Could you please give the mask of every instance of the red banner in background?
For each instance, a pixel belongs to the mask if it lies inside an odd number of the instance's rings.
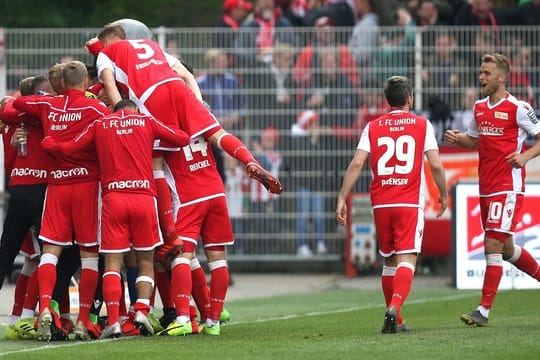
[[[453,199],[449,198],[448,208],[441,218],[436,218],[436,212],[438,208],[438,190],[432,178],[427,160],[424,165],[425,167],[427,189],[426,198],[425,217],[426,215],[422,253],[427,256],[451,256],[451,239],[452,233],[451,224],[452,216],[451,212]],[[445,146],[440,148],[440,154],[443,165],[446,171],[447,184],[447,188],[450,193],[453,186],[459,181],[463,182],[470,181],[478,182],[478,154],[476,149],[467,149],[455,147],[447,147]],[[527,162],[527,181],[536,181],[540,180],[540,160],[538,157]],[[480,223],[478,223],[479,228],[474,231],[482,231]],[[460,214],[460,216],[469,216],[466,214]]]
[[[432,180],[431,173],[428,163],[425,160],[426,183],[427,187],[425,213],[426,217],[422,250],[422,254],[428,256],[450,256],[451,252],[451,216],[452,200],[449,196],[449,203],[447,209],[441,218],[437,218],[436,215],[439,207],[438,202],[438,190],[434,181]],[[453,185],[460,181],[477,181],[478,175],[478,154],[476,150],[466,149],[454,147],[440,147],[440,154],[441,160],[446,171],[447,187],[449,192]]]

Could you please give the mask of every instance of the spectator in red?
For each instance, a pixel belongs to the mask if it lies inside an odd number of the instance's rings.
[[[223,4],[223,12],[219,19],[214,23],[214,27],[222,29],[213,33],[213,46],[219,48],[232,48],[236,34],[236,30],[238,30],[242,23],[253,9],[253,4],[245,0],[225,0]]]
[[[241,30],[235,40],[234,47],[240,50],[235,54],[236,60],[242,67],[253,67],[257,65],[268,64],[272,62],[273,48],[276,42],[285,43],[297,48],[300,44],[298,35],[293,31],[293,26],[289,20],[281,14],[280,8],[275,5],[273,0],[256,0],[254,8],[253,16],[248,18],[243,22]]]
[[[360,105],[358,109],[354,123],[350,126],[337,126],[333,128],[333,132],[339,139],[347,141],[357,141],[360,133],[369,122],[387,113],[390,108],[384,96],[380,90],[377,83],[374,78],[370,77],[363,80],[360,90]]]
[[[338,36],[341,34],[335,32],[334,27],[335,23],[332,18],[325,16],[316,20],[313,31],[313,41],[302,49],[297,58],[293,75],[296,80],[304,86],[310,83],[313,79],[313,69],[320,69],[320,52],[323,47],[337,47],[339,51],[339,70],[348,76],[353,86],[359,87],[359,75],[355,60],[347,45],[340,41],[343,38]]]
[[[499,26],[506,25],[519,24],[518,8],[494,8],[492,0],[473,0],[470,2],[464,2],[457,12],[454,20],[454,24],[460,26],[479,26],[483,32],[491,35],[495,41],[495,45],[499,46],[503,44],[498,28]],[[475,31],[468,36],[465,34],[461,45],[466,46],[470,46],[472,38],[468,37],[477,32]],[[476,56],[471,56],[471,58],[476,58]]]

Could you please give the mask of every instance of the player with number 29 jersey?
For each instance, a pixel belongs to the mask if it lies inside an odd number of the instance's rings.
[[[366,151],[371,154],[371,166],[373,178],[370,193],[373,208],[402,206],[423,208],[425,201],[425,177],[423,167],[424,152],[438,149],[433,127],[429,120],[400,110],[396,110],[368,123],[361,136],[357,149]]]

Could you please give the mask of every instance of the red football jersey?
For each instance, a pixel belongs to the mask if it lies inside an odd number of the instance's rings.
[[[41,146],[41,141],[43,138],[43,129],[38,123],[37,125],[25,126],[28,132],[27,139],[28,155],[23,157],[15,156],[13,167],[9,174],[10,175],[9,182],[10,186],[24,185],[43,184],[48,183],[48,173],[54,163],[52,159]],[[12,147],[15,154],[17,153],[16,147]]]
[[[468,133],[471,137],[478,138],[478,153],[479,157],[478,168],[478,176],[480,191],[480,196],[492,195],[505,192],[518,192],[523,193],[525,189],[525,168],[514,169],[506,160],[506,156],[515,152],[519,153],[523,151],[523,146],[528,134],[533,135],[540,133],[540,125],[533,108],[527,103],[517,99],[507,92],[505,97],[495,104],[491,105],[487,97],[477,101],[474,105],[474,118],[469,125]]]
[[[152,117],[139,113],[133,113],[124,109],[96,121],[83,132],[71,141],[54,145],[61,153],[69,155],[79,152],[84,149],[96,149],[99,162],[102,190],[103,194],[111,191],[137,193],[156,195],[156,191],[153,178],[152,157],[154,140],[158,138],[163,139],[178,146],[189,144],[189,136],[182,131],[169,128]]]
[[[490,105],[487,97],[476,102],[473,109],[475,116],[468,129],[468,133],[471,137],[478,138],[479,164],[478,168],[480,197],[505,192],[525,192],[525,168],[513,168],[505,159],[509,154],[522,152],[524,143],[528,135],[535,135],[540,133],[540,125],[533,109],[528,103],[519,100],[507,92],[505,97],[495,104]]]
[[[6,126],[2,132],[2,136],[4,155],[4,169],[6,176],[10,173],[13,167],[13,164],[17,155],[16,147],[11,146],[11,140],[12,136],[16,129],[16,126]]]
[[[71,140],[80,133],[94,121],[109,113],[107,107],[99,100],[87,98],[82,90],[65,90],[62,96],[27,96],[16,99],[13,106],[19,111],[28,113],[37,117],[41,120],[45,136],[50,136],[57,142],[63,142]],[[95,151],[87,150],[62,158],[55,158],[49,173],[49,183],[62,184],[93,180],[99,179],[98,166]]]
[[[433,128],[429,120],[411,113],[402,111],[393,111],[369,123],[363,131],[357,149],[366,151],[371,154],[371,166],[373,178],[370,191],[373,208],[382,207],[410,206],[423,208],[425,201],[425,176],[423,168],[424,153],[429,150],[439,150]]]
[[[184,206],[220,196],[224,196],[224,185],[217,169],[211,146],[202,136],[200,136],[192,139],[190,144],[184,147],[178,152],[165,152],[166,167],[164,168],[167,179],[173,185],[180,202],[180,206]]]
[[[115,76],[117,83],[130,99],[136,102],[140,107],[152,93],[156,87],[166,82],[173,81],[181,81],[180,76],[172,69],[172,65],[179,60],[169,55],[164,53],[157,42],[142,39],[140,40],[124,40],[118,41],[108,46],[98,55],[96,64],[98,71],[98,76],[100,76],[103,69],[108,68],[112,70]]]
[[[140,111],[155,118],[165,124],[182,129],[191,136],[198,136],[213,128],[215,132],[219,126],[219,122],[199,101],[172,67],[178,60],[172,56],[163,52],[157,43],[150,40],[122,40],[109,45],[98,55],[97,64],[99,75],[105,69],[112,69],[117,84],[139,107]],[[159,145],[157,149],[170,149],[171,147],[164,143]]]

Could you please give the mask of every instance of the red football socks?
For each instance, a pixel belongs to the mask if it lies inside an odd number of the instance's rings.
[[[120,274],[118,272],[111,270],[104,271],[102,289],[103,287],[103,299],[105,303],[107,311],[108,321],[108,325],[111,325],[119,321],[121,299],[123,298],[121,280]],[[124,313],[125,311],[125,304],[124,306]]]

